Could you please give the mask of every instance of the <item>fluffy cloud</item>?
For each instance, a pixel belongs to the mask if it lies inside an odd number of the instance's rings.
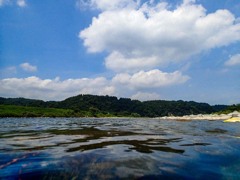
[[[153,70],[147,72],[141,71],[132,75],[124,73],[119,74],[115,75],[112,79],[107,79],[103,77],[92,78],[69,79],[61,81],[59,78],[53,79],[41,79],[34,76],[26,78],[8,78],[0,80],[0,96],[7,97],[22,97],[39,99],[48,100],[61,100],[68,97],[79,94],[113,95],[120,97],[131,97],[135,99],[137,98],[141,100],[151,99],[155,97],[158,98],[159,96],[154,93],[144,93],[140,92],[142,89],[147,90],[151,90],[152,88],[169,86],[183,83],[187,81],[190,77],[182,75],[179,71],[171,73],[165,73],[158,70]],[[136,91],[138,92],[136,95]]]
[[[138,71],[138,69],[151,69],[157,62],[158,64],[158,57],[154,56],[144,57],[131,57],[127,58],[123,56],[124,55],[118,52],[113,52],[106,58],[105,63],[106,67],[113,70],[117,72],[128,71]]]
[[[20,66],[24,71],[31,72],[36,72],[37,71],[37,67],[32,65],[28,63],[24,63],[20,64]]]
[[[225,65],[228,66],[236,66],[240,65],[240,54],[237,54],[232,56],[231,55],[230,59],[225,62]]]
[[[89,0],[92,6],[95,4],[101,11],[98,17],[94,17],[90,26],[79,33],[79,37],[84,40],[84,44],[87,48],[89,52],[94,53],[106,51],[109,54],[105,61],[106,67],[115,71],[145,70],[144,67],[151,68],[155,68],[163,64],[177,63],[188,59],[192,56],[200,53],[206,50],[229,45],[229,44],[240,40],[240,24],[231,12],[223,9],[209,14],[203,6],[195,4],[193,0],[186,0],[179,6],[172,10],[167,3],[155,3],[152,1],[142,4],[132,0],[118,0],[113,2],[104,0]]]
[[[110,95],[114,94],[115,88],[109,85],[108,81],[104,78],[100,77],[93,79],[84,78],[80,79],[71,79],[60,81],[59,78],[53,79],[42,79],[32,76],[34,77],[22,78],[12,78],[4,79],[0,80],[0,96],[9,97],[20,97],[33,98],[47,100],[60,100],[74,95],[81,94],[85,94]]]
[[[113,82],[117,84],[120,84],[118,83],[125,85],[130,88],[139,89],[149,89],[153,88],[169,86],[179,84],[185,83],[188,79],[189,81],[189,77],[185,75],[182,75],[182,73],[178,71],[176,71],[172,73],[166,73],[156,69],[155,70],[147,71],[148,72],[142,71],[138,72],[132,75],[130,75],[127,73],[122,73],[118,74],[113,78]]]

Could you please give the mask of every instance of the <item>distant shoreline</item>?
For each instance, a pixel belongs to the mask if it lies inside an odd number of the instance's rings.
[[[94,113],[84,112],[86,113],[75,113],[73,110],[69,109],[48,108],[30,107],[23,106],[5,105],[0,105],[0,118],[94,118],[119,119],[128,118],[126,119],[133,118],[140,118],[151,119],[151,118],[155,119],[164,120],[179,120],[183,121],[200,120],[226,120],[231,118],[234,117],[240,118],[240,111],[234,111],[230,113],[226,114],[225,113],[217,114],[218,113],[206,114],[190,115],[176,116],[172,115],[168,116],[151,117],[137,116],[133,116],[134,114],[131,116],[127,115],[125,116],[110,114],[96,113],[94,117]]]
[[[87,95],[79,94],[81,95],[73,96],[61,101],[47,101],[31,99],[21,98],[6,98],[0,97],[0,117],[137,117],[151,117],[151,118],[167,116],[181,116],[193,114],[229,113],[235,110],[240,110],[240,105],[229,106],[227,105],[210,105],[206,103],[199,102],[178,100],[176,101],[159,100],[143,101],[133,100],[129,98],[120,98],[113,96],[107,96]]]
[[[4,117],[0,116],[0,118],[82,118],[101,119],[150,119],[169,120],[178,120],[183,121],[202,120],[209,120],[216,121],[218,120],[223,121],[229,119],[233,117],[237,117],[240,118],[240,112],[232,112],[234,113],[224,114],[219,114],[221,115],[215,114],[204,114],[192,115],[176,116],[172,116],[154,117],[139,117],[121,116],[97,117],[87,117],[67,116],[14,116]]]

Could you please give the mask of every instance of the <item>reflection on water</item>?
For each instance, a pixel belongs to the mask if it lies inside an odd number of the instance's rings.
[[[36,118],[30,119],[18,118],[2,118],[0,121],[0,179],[108,179],[157,179],[161,178],[186,179],[220,178],[227,179],[240,179],[240,124],[236,123],[223,123],[220,121],[169,121],[153,119],[107,119],[47,118]]]

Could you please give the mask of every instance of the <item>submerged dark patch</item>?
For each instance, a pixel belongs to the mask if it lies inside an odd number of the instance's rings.
[[[190,121],[184,122],[159,120],[155,119],[90,119],[58,118],[8,119],[6,122],[3,117],[0,122],[0,179],[163,179],[207,179],[212,178],[219,179],[223,178],[238,179],[240,178],[238,174],[240,165],[240,139],[235,137],[239,137],[240,127],[232,124],[224,124],[218,121]]]

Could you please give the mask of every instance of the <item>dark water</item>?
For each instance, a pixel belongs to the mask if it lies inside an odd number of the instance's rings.
[[[224,123],[220,121],[182,121],[147,119],[101,119],[35,118],[23,119],[4,118],[0,120],[0,179],[211,179],[240,179],[240,123]]]

